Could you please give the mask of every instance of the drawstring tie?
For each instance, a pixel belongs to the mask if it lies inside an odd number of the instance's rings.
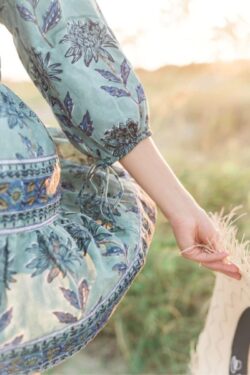
[[[101,187],[103,187],[102,192],[101,198],[100,211],[103,217],[107,219],[112,221],[112,224],[115,224],[116,222],[113,212],[119,203],[123,195],[124,191],[124,187],[122,182],[118,174],[115,169],[110,165],[107,164],[102,160],[96,162],[91,165],[86,177],[84,180],[82,185],[78,194],[78,198],[82,201],[84,200],[83,195],[84,197],[84,190],[90,183],[94,190],[98,196],[99,190],[96,183],[94,183],[93,178],[99,168],[104,169],[105,174],[104,187],[103,186],[103,182]],[[110,184],[110,176],[111,172],[112,172],[119,184],[119,191],[114,197],[110,198],[108,196]],[[110,216],[107,216],[103,211],[103,207],[104,203],[107,209]],[[115,202],[109,202],[114,199],[116,199]]]

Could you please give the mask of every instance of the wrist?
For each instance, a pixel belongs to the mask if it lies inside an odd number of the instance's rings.
[[[194,215],[195,211],[197,214],[197,210],[201,210],[201,208],[191,194],[182,186],[177,186],[171,192],[166,199],[165,203],[162,207],[163,213],[172,226],[175,223]]]

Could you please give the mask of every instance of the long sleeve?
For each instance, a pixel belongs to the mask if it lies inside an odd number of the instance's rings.
[[[149,125],[149,110],[146,96],[142,85],[95,0],[12,0],[6,1],[0,0],[0,6],[3,2],[0,14],[0,22],[4,23],[12,34],[20,58],[31,78],[51,107],[64,133],[72,144],[80,151],[95,158],[106,165],[110,165],[123,157],[143,139],[152,135],[152,131]]]

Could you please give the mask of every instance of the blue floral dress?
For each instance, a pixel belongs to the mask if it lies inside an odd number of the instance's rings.
[[[55,230],[37,230],[33,240],[21,242],[12,249],[13,257],[6,260],[6,250],[0,249],[0,374],[26,374],[47,369],[63,361],[85,346],[103,327],[145,263],[147,253],[154,233],[157,209],[155,204],[118,161],[127,154],[142,140],[152,135],[149,123],[149,114],[147,101],[143,88],[130,63],[95,0],[0,0],[0,23],[4,24],[12,34],[18,54],[29,75],[52,109],[60,127],[48,129],[55,145],[60,159],[60,178],[62,195]],[[10,129],[15,129],[29,153],[34,152],[31,139],[20,132],[35,114],[17,97],[0,84],[0,120],[5,119]],[[43,155],[42,139],[36,146],[36,155]],[[4,201],[4,196],[0,185],[0,212]],[[35,187],[35,183],[23,193],[26,198]],[[15,150],[15,156],[21,160],[22,156]],[[4,242],[0,235],[0,245]],[[68,237],[64,237],[65,230]]]

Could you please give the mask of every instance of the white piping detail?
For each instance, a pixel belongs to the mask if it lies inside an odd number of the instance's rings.
[[[0,165],[16,164],[20,164],[37,163],[47,161],[54,159],[58,159],[58,155],[56,154],[55,154],[41,158],[31,159],[24,159],[18,160],[20,159],[10,160],[0,160]]]
[[[54,221],[58,215],[57,213],[47,220],[40,223],[28,226],[17,228],[13,228],[0,230],[0,235],[5,235],[17,233],[24,232],[36,229],[49,224]]]

